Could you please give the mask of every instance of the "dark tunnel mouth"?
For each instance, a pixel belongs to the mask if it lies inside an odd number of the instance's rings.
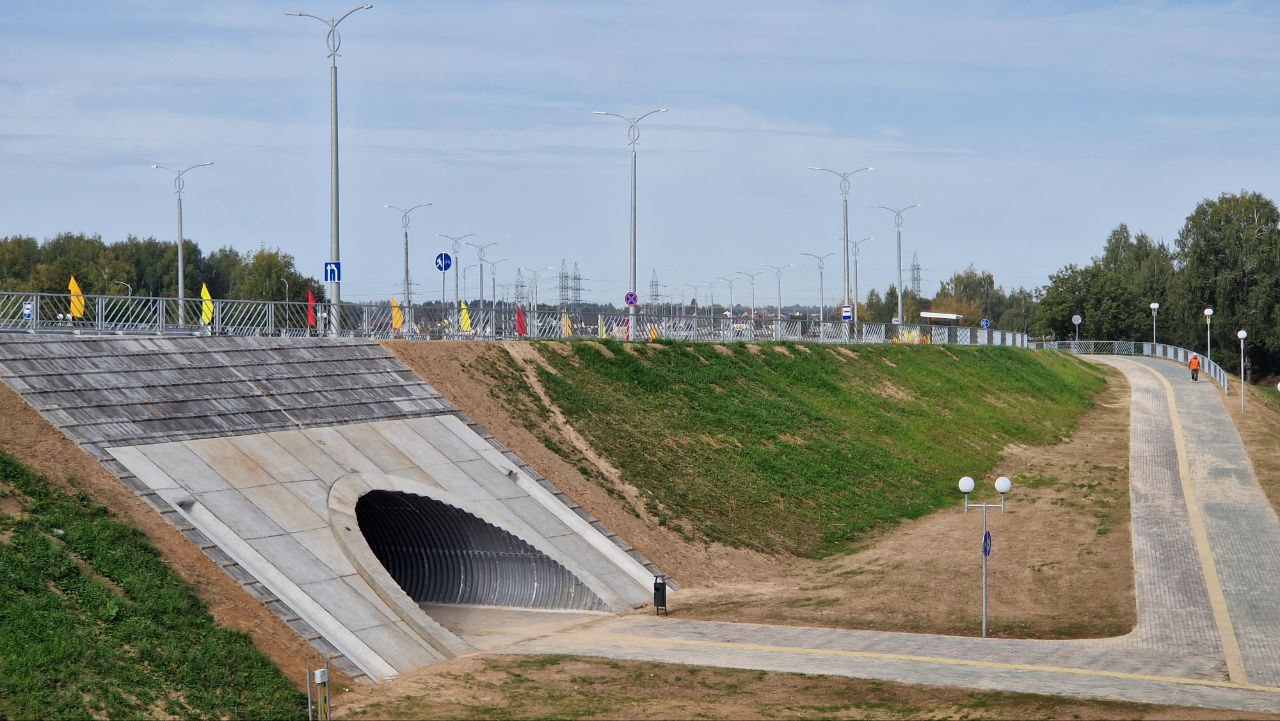
[[[406,594],[419,604],[462,604],[550,609],[605,610],[604,602],[564,566],[511,533],[468,512],[429,497],[396,491],[373,490],[360,497],[354,510],[360,530],[377,559]]]

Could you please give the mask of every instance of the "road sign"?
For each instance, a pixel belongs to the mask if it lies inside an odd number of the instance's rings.
[[[435,267],[442,272],[447,271],[452,267],[452,258],[448,253],[442,252],[435,257]]]
[[[982,547],[984,557],[990,557],[992,550],[992,538],[990,532],[986,531],[983,538]]]
[[[985,329],[989,328],[991,324],[989,319],[983,318],[980,323],[981,328]]]
[[[841,305],[841,320],[848,321],[852,320],[853,314],[853,309],[852,305]]]
[[[1073,324],[1077,325],[1081,325],[1083,318],[1078,314],[1072,316],[1071,320],[1072,320]]]
[[[23,305],[23,320],[31,320],[33,315],[33,307],[31,302],[25,302]]]
[[[628,291],[624,297],[624,301],[626,305],[630,306],[634,306],[638,304],[638,294],[634,291]]]
[[[340,262],[336,261],[324,262],[324,282],[329,283],[341,283],[341,269]]]

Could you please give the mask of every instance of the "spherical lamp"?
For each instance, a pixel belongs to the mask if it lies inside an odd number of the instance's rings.
[[[971,493],[975,487],[975,482],[973,478],[968,476],[960,478],[958,486],[961,492],[965,494]]]
[[[1012,485],[1011,481],[1008,477],[1002,476],[995,481],[995,488],[1000,494],[1004,494],[1010,491]]]

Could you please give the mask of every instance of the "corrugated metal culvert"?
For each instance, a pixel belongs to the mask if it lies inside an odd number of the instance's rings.
[[[601,599],[560,564],[517,537],[465,511],[427,497],[391,491],[373,491],[361,497],[355,508],[360,529],[375,555],[403,590],[418,603],[446,603],[584,610],[605,610]]]

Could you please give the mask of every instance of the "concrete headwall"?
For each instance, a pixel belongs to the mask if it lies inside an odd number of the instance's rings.
[[[647,599],[652,567],[574,504],[375,343],[357,340],[254,338],[92,338],[0,336],[0,376],[50,421],[92,453],[298,631],[352,675],[380,680],[469,650],[467,643],[430,618],[418,604],[441,601],[617,612]]]

